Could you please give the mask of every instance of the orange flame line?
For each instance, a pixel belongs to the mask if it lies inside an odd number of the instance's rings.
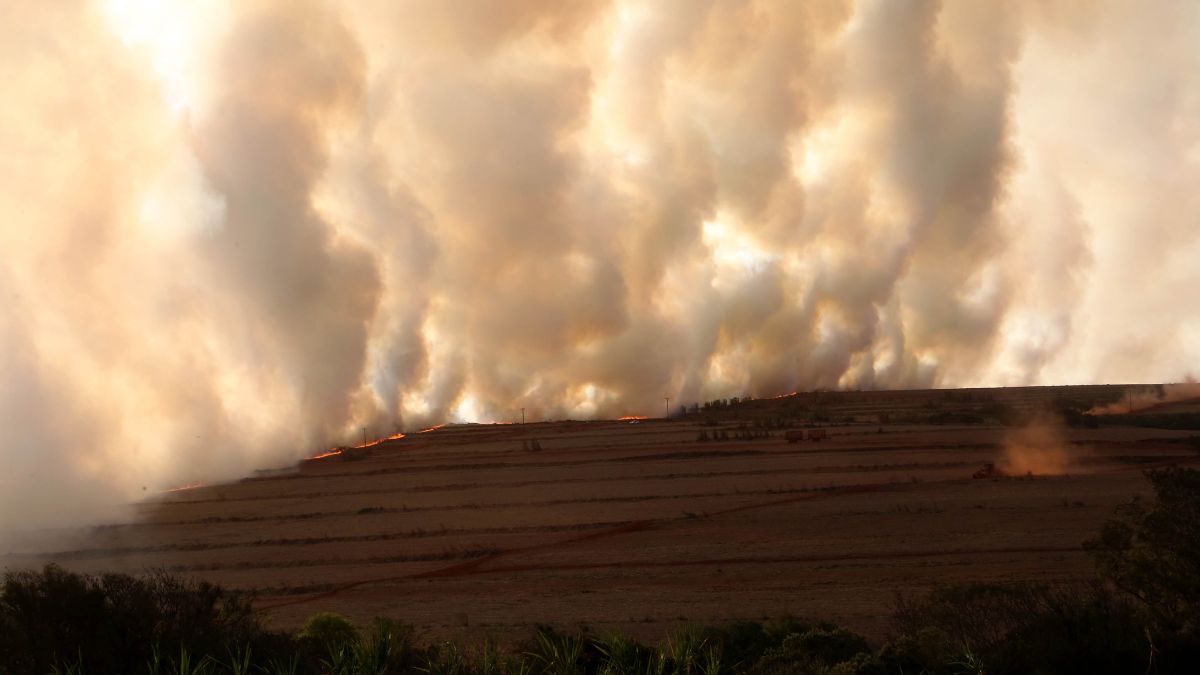
[[[353,449],[362,449],[375,446],[390,441],[404,439],[407,435],[403,433],[397,433],[387,437],[370,441],[366,443],[354,446]],[[306,458],[306,461],[312,461],[343,454],[343,448],[334,448],[326,452],[310,457]]]
[[[171,493],[184,491],[198,488],[205,487],[205,484],[201,483],[194,483],[163,490],[162,493]]]
[[[357,449],[360,449],[374,446],[389,441],[402,439],[406,437],[406,434],[402,433],[398,433],[384,438],[374,440],[364,444],[353,446]]]

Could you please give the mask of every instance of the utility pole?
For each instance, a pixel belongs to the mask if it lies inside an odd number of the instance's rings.
[[[525,409],[523,406],[521,409],[521,424],[524,425],[525,423]]]
[[[668,418],[670,417],[670,406],[669,408],[670,397],[664,397],[665,404],[665,413],[666,413],[665,417]]]
[[[367,435],[365,425],[361,430],[362,430],[363,444],[365,446],[367,443]]]

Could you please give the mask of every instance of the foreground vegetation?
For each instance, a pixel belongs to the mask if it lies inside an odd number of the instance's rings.
[[[335,614],[316,614],[295,635],[267,630],[259,623],[247,598],[208,584],[159,575],[137,578],[124,575],[82,576],[55,567],[6,573],[0,601],[0,675],[98,674],[197,675],[289,674],[338,675],[420,673],[459,675],[620,675],[847,673],[1192,673],[1200,659],[1200,471],[1179,468],[1147,473],[1156,499],[1125,504],[1086,547],[1096,561],[1097,581],[1085,587],[981,585],[935,589],[924,597],[896,601],[893,637],[879,645],[834,624],[793,618],[681,629],[657,646],[645,646],[625,636],[565,633],[542,627],[520,645],[422,643],[410,626],[382,618],[362,630]]]

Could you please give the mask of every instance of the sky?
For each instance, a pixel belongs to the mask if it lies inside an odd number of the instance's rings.
[[[0,529],[60,526],[110,517],[114,506],[173,485],[232,478],[349,441],[443,422],[596,417],[660,413],[664,397],[680,403],[823,388],[892,388],[1182,381],[1196,374],[1200,346],[1200,4],[1188,1],[652,0],[371,0],[327,2],[312,0],[11,0],[0,7],[0,387]]]

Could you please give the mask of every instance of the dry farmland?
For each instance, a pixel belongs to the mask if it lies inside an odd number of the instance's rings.
[[[48,559],[84,571],[162,569],[260,593],[255,603],[277,628],[293,627],[313,612],[331,609],[361,621],[382,614],[417,624],[430,636],[523,636],[534,623],[621,630],[652,640],[680,622],[709,622],[792,613],[836,620],[873,636],[883,633],[896,593],[914,594],[934,584],[979,581],[1075,582],[1089,578],[1092,565],[1080,547],[1117,504],[1146,491],[1143,469],[1197,459],[1193,432],[1122,426],[1053,429],[1049,441],[1068,457],[1055,475],[972,479],[984,462],[1004,462],[1006,443],[1015,432],[992,417],[1038,410],[1066,396],[1092,402],[1121,399],[1118,388],[1080,388],[809,394],[749,403],[676,419],[449,426],[227,484],[172,493],[142,507],[139,521],[99,528],[71,549],[20,553],[20,565]],[[787,444],[782,429],[808,425],[825,429],[828,439]]]

